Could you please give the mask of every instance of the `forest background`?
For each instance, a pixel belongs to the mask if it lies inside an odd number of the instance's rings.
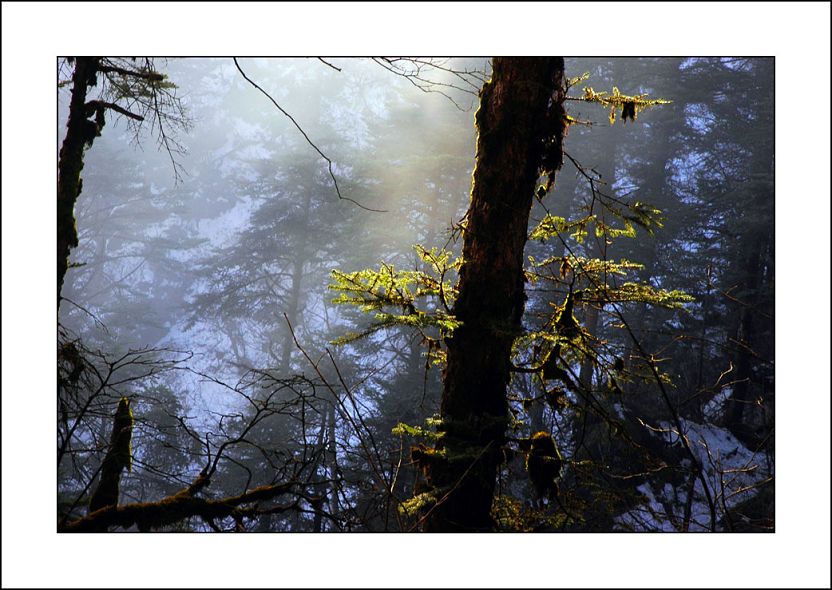
[[[787,530],[757,547],[754,537],[741,542],[723,537],[694,542],[674,540],[668,556],[657,539],[627,540],[628,550],[619,549],[619,539],[545,537],[545,542],[512,538],[510,547],[501,539],[470,540],[470,551],[524,553],[527,559],[569,546],[575,572],[558,570],[559,580],[582,579],[580,559],[589,565],[601,551],[613,585],[636,550],[656,555],[649,565],[659,585],[676,578],[681,558],[707,560],[709,555],[732,554],[733,567],[723,569],[712,559],[708,573],[690,572],[686,584],[706,583],[693,576],[729,576],[740,571],[746,585],[757,574],[769,581],[775,572],[789,571],[789,586],[828,561],[828,443],[828,253],[828,129],[828,24],[811,36],[806,28],[828,20],[828,9],[816,19],[791,7],[788,13],[759,10],[749,17],[744,8],[721,5],[718,20],[706,11],[675,14],[663,6],[661,18],[645,13],[637,27],[621,27],[620,20],[576,6],[557,9],[579,12],[592,32],[553,28],[550,41],[525,45],[522,53],[573,53],[587,53],[586,38],[596,54],[623,54],[618,38],[627,36],[627,53],[656,54],[655,47],[673,55],[702,54],[777,55],[779,105],[782,110],[805,83],[816,89],[821,105],[813,106],[811,121],[777,121],[777,195],[789,194],[788,206],[777,200],[778,259],[790,261],[779,268],[778,302],[800,301],[799,310],[805,306],[806,293],[812,293],[812,319],[777,325],[779,342],[801,341],[802,347],[778,348],[778,364],[798,399],[778,405],[779,451],[778,520]],[[37,381],[39,361],[51,367],[53,290],[46,279],[38,279],[31,269],[50,267],[51,177],[37,171],[54,161],[54,55],[91,53],[103,43],[111,54],[127,54],[122,27],[110,28],[110,22],[137,22],[152,15],[110,11],[95,27],[95,15],[85,15],[96,34],[86,44],[67,38],[67,24],[76,21],[57,9],[39,23],[38,48],[11,34],[10,24],[32,18],[4,4],[3,67],[3,366],[3,503],[4,567],[11,538],[19,551],[51,542],[56,575],[69,570],[83,548],[68,547],[55,537],[52,516],[52,421],[43,427],[35,416],[52,414],[51,385]],[[311,567],[314,553],[325,552],[342,573],[357,558],[356,550],[373,554],[372,567],[362,568],[365,585],[384,584],[385,576],[409,569],[398,559],[386,558],[379,539],[350,537],[350,551],[339,540],[305,538],[270,541],[268,550],[259,543],[238,549],[252,564],[261,563],[260,556],[292,543],[292,562],[302,564],[305,545]],[[510,23],[496,5],[479,16],[460,6],[446,15],[427,9],[407,12],[415,31],[431,30],[435,38],[467,40],[463,47],[414,47],[431,54],[518,53],[509,43],[475,47],[478,36],[466,37],[460,33],[465,22],[472,31],[489,30],[489,15],[500,14],[501,28],[521,30],[522,18]],[[217,28],[229,22],[229,14],[190,14],[188,7],[166,8],[162,18],[153,20],[154,37],[173,40],[152,54],[238,54],[232,34],[222,46],[201,47],[178,28]],[[276,51],[272,35],[264,29],[253,35],[250,27],[243,37],[260,39],[256,47],[245,47],[244,54],[343,54],[336,41],[328,47],[325,39],[344,39],[341,31],[320,32],[313,47],[300,35]],[[723,47],[679,46],[682,31],[676,27],[661,27],[664,18],[708,28],[711,38],[726,39]],[[166,564],[163,558],[156,571],[172,583],[204,574],[216,578],[212,568],[194,567],[195,571],[176,571],[181,557]],[[371,7],[354,7],[339,20],[331,6],[332,21],[349,22],[353,30],[379,22]],[[186,547],[196,565],[211,541],[190,538],[160,541]],[[451,538],[401,541],[434,549],[441,572]],[[308,17],[301,8],[272,6],[272,22],[298,22]],[[303,564],[279,575],[296,583],[327,583],[323,577],[311,582]],[[523,570],[530,583],[551,584],[551,572]],[[401,32],[375,28],[391,37],[377,36],[373,40],[386,49]],[[122,541],[142,553],[151,543],[141,538]],[[101,577],[115,560],[101,559],[95,567]],[[544,5],[537,9],[556,22],[554,6]],[[377,47],[355,47],[350,53],[377,53]],[[62,586],[91,582],[57,577]],[[240,18],[238,31],[261,19]],[[49,509],[22,511],[17,506],[39,504]],[[756,563],[767,563],[767,567],[737,568],[736,563]],[[93,539],[85,550],[108,551]],[[762,35],[776,23],[781,36]],[[26,64],[11,59],[25,48]],[[25,118],[11,117],[10,113],[44,114]],[[799,248],[789,242],[783,235],[799,237]],[[50,195],[41,205],[34,194]],[[816,233],[800,230],[808,225],[816,226]],[[807,324],[817,329],[814,335],[805,332]],[[505,567],[506,581],[516,573]],[[587,551],[604,543],[610,548]],[[475,571],[466,582],[477,583]],[[781,150],[784,145],[803,148]],[[60,47],[50,48],[47,38]],[[589,583],[604,585],[602,578]],[[814,367],[807,374],[799,368]]]

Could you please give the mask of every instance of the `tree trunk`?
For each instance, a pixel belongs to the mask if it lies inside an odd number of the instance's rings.
[[[727,425],[737,437],[746,442],[750,441],[751,429],[745,418],[745,411],[753,403],[751,383],[752,379],[752,357],[754,353],[755,336],[754,331],[755,326],[754,317],[758,310],[756,303],[758,297],[760,269],[760,258],[762,250],[762,239],[758,239],[749,250],[744,262],[745,274],[742,286],[747,295],[743,296],[745,304],[739,315],[740,319],[735,335],[737,364],[734,391],[727,405]]]
[[[753,418],[754,403],[762,388],[761,377],[758,371],[760,350],[760,314],[765,314],[764,295],[771,287],[767,285],[765,268],[770,237],[774,234],[773,227],[766,228],[759,222],[759,230],[754,221],[755,214],[760,219],[770,219],[760,211],[759,203],[769,202],[773,189],[773,137],[767,137],[757,143],[750,165],[749,194],[748,203],[742,213],[750,218],[747,222],[756,231],[748,232],[743,249],[740,288],[737,299],[742,301],[739,324],[735,333],[736,385],[727,407],[727,425],[737,437],[748,445],[757,445],[760,441],[755,439],[755,431],[759,426],[759,421]],[[773,126],[773,121],[769,120],[769,124]]]
[[[491,510],[497,469],[501,461],[508,412],[506,390],[509,380],[512,343],[520,331],[525,302],[523,263],[529,216],[543,155],[544,139],[554,136],[554,169],[559,168],[563,127],[563,58],[494,58],[492,79],[483,86],[476,121],[478,131],[476,165],[463,245],[463,264],[460,270],[459,294],[453,311],[462,324],[447,340],[447,359],[441,403],[442,429],[445,435],[438,448],[440,460],[425,467],[438,500],[423,523],[425,531],[485,531],[493,529]]]
[[[101,468],[101,475],[96,489],[92,495],[89,505],[89,512],[92,513],[104,507],[118,504],[119,489],[121,473],[125,468],[129,469],[131,462],[131,444],[133,425],[133,418],[128,397],[123,397],[119,402],[117,409],[114,415],[110,444]]]
[[[86,108],[86,97],[88,88],[95,85],[100,58],[80,58],[75,58],[75,67],[72,78],[73,84],[71,95],[66,135],[59,154],[57,206],[57,305],[60,306],[62,286],[67,269],[70,250],[78,245],[74,213],[75,203],[82,190],[81,173],[83,166],[84,150],[100,132],[97,123],[88,119]]]
[[[296,248],[292,258],[291,285],[286,303],[286,314],[293,327],[299,324],[299,315],[302,311],[301,300],[301,288],[304,275],[304,268],[308,258],[308,245],[303,237]],[[282,343],[281,353],[278,366],[281,373],[288,374],[291,369],[291,355],[295,346],[293,334],[287,328]],[[307,190],[304,202],[303,215],[300,221],[300,228],[303,234],[307,234],[309,230],[309,223],[312,206],[312,192]]]

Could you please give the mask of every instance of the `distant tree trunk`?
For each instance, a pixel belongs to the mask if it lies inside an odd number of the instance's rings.
[[[597,432],[603,421],[597,410],[593,409],[593,403],[597,406],[599,399],[598,392],[593,389],[593,377],[596,361],[588,354],[580,365],[579,378],[579,387],[583,390],[578,400],[580,415],[575,439],[583,448],[575,451],[582,458],[585,453],[588,458],[597,461],[601,459],[601,449]],[[602,153],[598,156],[602,163],[598,167],[612,190],[618,180],[617,169],[620,157],[622,134],[620,128],[618,132],[612,133],[609,140],[604,144]],[[597,237],[586,242],[587,257],[607,259],[607,245],[604,237]],[[599,335],[598,329],[600,314],[598,307],[590,305],[586,309],[583,320],[583,326],[590,334]],[[624,66],[622,60],[615,60],[609,74],[610,79],[614,83],[624,78]]]
[[[285,314],[292,326],[299,325],[299,316],[301,312],[301,288],[303,277],[303,271],[306,260],[306,243],[300,243],[293,255],[291,275],[291,284],[287,300],[285,301],[286,309]],[[292,351],[295,345],[293,336],[290,330],[287,330],[282,341],[282,348],[279,363],[279,370],[281,374],[289,374],[291,370],[291,363]],[[307,191],[301,228],[307,228],[311,204],[311,192]],[[292,531],[302,530],[304,525],[301,513],[297,511],[291,514]],[[313,524],[313,532],[320,532],[322,524],[322,519],[319,509],[320,505],[316,505],[316,514]],[[323,417],[319,436],[323,437],[325,429],[325,417]],[[313,463],[313,469],[317,469],[319,461]],[[313,493],[317,493],[317,488],[313,487]],[[320,448],[320,443],[315,448]]]
[[[727,426],[741,440],[749,445],[758,445],[761,441],[756,439],[755,432],[760,427],[759,418],[754,417],[755,400],[761,395],[763,387],[759,373],[760,341],[758,330],[763,327],[760,323],[760,314],[765,315],[763,302],[765,290],[772,288],[765,284],[765,280],[770,237],[773,233],[773,226],[766,231],[758,229],[748,235],[740,259],[741,279],[736,299],[740,302],[739,324],[734,336],[736,365],[736,384],[726,409]],[[773,188],[773,137],[767,137],[758,142],[750,167],[749,189],[750,193],[749,204],[744,214],[750,216],[757,214],[762,220],[766,217],[752,208],[753,204],[763,202],[770,198]]]
[[[327,444],[325,455],[325,465],[330,479],[329,484],[328,496],[329,502],[329,511],[333,516],[338,514],[339,510],[338,493],[338,483],[340,479],[337,458],[336,433],[336,417],[335,404],[337,403],[334,399],[332,404],[327,411],[327,425],[328,429]]]
[[[294,326],[298,324],[299,316],[302,310],[301,301],[301,289],[305,265],[309,256],[307,242],[301,241],[298,245],[292,259],[291,282],[288,297],[285,303],[286,307],[285,311],[290,323]],[[283,338],[278,370],[285,374],[291,371],[291,354],[295,344],[291,331],[287,330]],[[305,233],[308,232],[309,222],[312,206],[312,192],[307,190],[304,202],[303,214],[298,227]]]
[[[576,455],[583,457],[584,455],[593,460],[598,460],[600,456],[600,450],[597,444],[597,436],[588,436],[596,430],[601,424],[601,418],[593,407],[592,401],[597,399],[593,386],[594,361],[588,355],[581,364],[579,376],[579,386],[582,390],[578,400],[580,411],[580,416],[577,420],[577,431],[575,437],[576,443],[580,448],[576,449]],[[595,306],[589,306],[586,311],[584,319],[584,328],[591,334],[597,334],[599,311]]]
[[[88,119],[86,97],[88,88],[96,85],[97,75],[100,58],[80,58],[75,58],[75,67],[72,78],[73,85],[71,93],[67,130],[59,155],[57,205],[57,305],[60,306],[62,286],[67,269],[70,250],[78,245],[78,241],[74,214],[75,203],[82,190],[81,172],[83,168],[84,151],[101,131],[98,123]]]
[[[326,485],[317,484],[312,486],[312,494],[320,499],[311,502],[311,506],[314,512],[312,531],[318,533],[323,531],[323,519],[324,501],[326,497]],[[316,453],[320,453],[319,457],[313,464],[312,469],[316,471],[320,468],[326,469],[326,459],[325,446],[327,443],[326,435],[328,431],[327,425],[328,417],[328,413],[321,413],[321,423],[316,443],[314,447]],[[311,479],[315,482],[320,482],[323,478],[317,473],[313,472]]]
[[[752,402],[752,390],[750,386],[752,379],[752,356],[754,352],[755,337],[754,330],[754,316],[758,311],[756,303],[759,288],[760,266],[760,260],[762,249],[762,240],[760,237],[748,251],[744,264],[745,275],[742,286],[747,295],[743,297],[745,305],[739,315],[740,321],[734,336],[737,363],[736,370],[736,386],[727,406],[727,426],[742,440],[747,443],[751,429],[745,419],[745,411]]]
[[[463,258],[454,313],[462,324],[447,340],[447,360],[441,404],[442,430],[446,434],[437,448],[442,458],[425,468],[438,500],[424,520],[425,531],[486,531],[494,528],[490,513],[497,470],[501,461],[508,411],[506,391],[509,380],[512,343],[520,332],[525,300],[523,266],[529,215],[540,170],[544,141],[557,122],[556,159],[558,169],[563,129],[563,58],[494,58],[492,79],[483,86],[476,121],[478,131],[476,165],[464,239]]]

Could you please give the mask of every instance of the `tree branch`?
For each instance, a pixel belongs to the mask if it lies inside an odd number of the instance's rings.
[[[323,153],[311,140],[304,130],[290,114],[280,106],[272,96],[247,76],[240,66],[236,57],[233,58],[235,65],[245,80],[270,100],[279,111],[285,115],[289,119],[301,133],[307,142],[321,157],[327,161],[329,174],[334,184],[335,189],[339,199],[350,201],[359,207],[366,210],[374,212],[387,212],[387,210],[374,209],[365,206],[351,198],[342,196],[333,169],[333,161]]]
[[[337,67],[320,57],[316,58],[329,67],[341,73],[342,69]]]
[[[86,106],[96,109],[101,108],[105,108],[113,110],[127,117],[140,122],[144,121],[144,117],[134,113],[114,103],[98,100],[94,100],[87,103]]]
[[[242,494],[214,500],[194,497],[192,493],[207,485],[208,481],[204,475],[200,475],[191,485],[173,495],[156,502],[135,503],[118,506],[108,506],[58,528],[58,532],[103,532],[113,525],[125,528],[135,525],[142,531],[146,531],[175,523],[190,517],[197,516],[208,522],[214,519],[227,517],[236,514],[240,505],[266,500],[291,492],[295,485],[294,481],[285,483],[260,486]]]
[[[116,73],[123,76],[128,76],[140,78],[150,81],[157,82],[163,81],[165,77],[164,75],[154,71],[146,71],[148,72],[134,70],[130,70],[113,65],[102,65],[97,69],[101,72],[106,73]]]

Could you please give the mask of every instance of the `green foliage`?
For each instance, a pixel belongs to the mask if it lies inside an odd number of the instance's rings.
[[[446,434],[441,428],[442,420],[438,415],[425,419],[425,426],[413,426],[399,422],[392,430],[392,434],[403,437],[407,436],[427,442],[431,445],[439,445]],[[421,442],[416,446],[411,446],[410,451],[412,463],[427,477],[437,465],[446,463],[449,459],[446,449],[435,446],[427,446]],[[438,489],[432,487],[402,502],[398,507],[399,513],[403,516],[412,516],[424,513],[433,506],[441,495]]]
[[[586,236],[586,226],[592,218],[590,217],[585,217],[576,221],[567,221],[563,217],[547,214],[537,225],[529,235],[529,240],[539,240],[543,242],[559,235],[571,231],[573,232],[572,236],[579,242],[583,241],[582,236]]]
[[[637,117],[639,112],[656,105],[669,104],[673,101],[661,99],[647,99],[648,94],[628,95],[621,94],[617,87],[613,87],[611,94],[606,92],[597,92],[591,87],[584,87],[583,101],[594,102],[606,107],[610,107],[609,120],[611,125],[615,123],[617,111],[620,110],[622,122],[626,123],[628,118],[633,122]]]
[[[436,427],[439,423],[436,418],[428,418],[426,421],[426,427],[418,426],[413,426],[399,422],[392,430],[392,434],[399,436],[408,436],[425,440],[434,441],[441,439],[445,433],[436,431]]]
[[[567,90],[580,83],[588,79],[592,75],[588,72],[585,72],[579,76],[568,78],[566,82],[566,86]]]
[[[167,75],[159,73],[146,65],[135,69],[133,75],[128,75],[117,73],[110,74],[109,79],[111,86],[112,97],[117,100],[153,99],[156,94],[165,90],[169,91],[177,88],[176,84],[167,79]]]
[[[604,237],[613,238],[622,237],[635,238],[636,234],[635,230],[630,220],[624,220],[624,228],[616,228],[600,220],[596,220],[596,226],[595,233],[596,237]]]
[[[586,296],[608,302],[641,302],[669,309],[683,309],[685,303],[693,302],[695,298],[680,290],[669,290],[656,288],[650,285],[630,282],[626,282],[618,286],[602,286],[586,289]]]
[[[562,283],[565,276],[564,267],[578,273],[589,285],[580,291],[579,297],[585,302],[597,304],[629,302],[641,302],[670,309],[682,309],[686,303],[692,302],[695,298],[680,290],[669,290],[629,281],[617,285],[611,284],[608,278],[614,276],[627,277],[630,271],[643,269],[643,265],[623,259],[617,261],[571,255],[563,257],[557,256],[538,261],[529,255],[530,269],[525,273],[529,281],[533,284],[543,281]],[[555,306],[555,319],[562,318],[564,306]]]
[[[544,242],[567,234],[579,244],[583,243],[588,233],[587,227],[594,225],[594,233],[596,237],[604,237],[608,245],[616,237],[637,238],[634,224],[645,230],[652,235],[657,228],[663,227],[664,221],[660,210],[646,203],[639,201],[628,204],[611,203],[607,200],[598,200],[604,209],[612,214],[613,218],[620,220],[624,226],[617,227],[603,217],[596,214],[590,214],[575,220],[568,220],[557,215],[546,214],[529,234],[529,239]]]
[[[611,245],[619,238],[636,238],[636,227],[652,232],[664,224],[660,210],[641,201],[626,203],[595,192],[592,203],[584,207],[586,214],[573,220],[547,213],[530,233],[529,237],[544,242],[557,238],[569,254],[561,256],[549,256],[539,260],[529,255],[525,275],[530,285],[541,292],[562,294],[548,301],[548,309],[538,313],[540,323],[515,341],[512,355],[522,371],[534,373],[537,390],[533,396],[519,397],[523,412],[529,412],[535,401],[542,401],[555,413],[580,412],[580,404],[576,405],[567,393],[572,392],[582,399],[587,393],[605,398],[622,395],[621,384],[637,380],[646,383],[654,382],[656,376],[645,366],[631,364],[626,371],[609,341],[589,332],[580,322],[593,309],[617,319],[620,310],[611,309],[609,304],[640,303],[671,310],[682,309],[694,298],[680,290],[670,290],[639,282],[634,274],[644,269],[643,265],[624,258],[617,260],[576,255],[569,242],[582,244],[589,232],[593,232],[599,244]],[[587,362],[597,373],[598,383],[607,383],[601,390],[580,393],[588,384],[582,381]],[[614,320],[606,324],[609,329],[625,329],[624,323]],[[663,383],[670,383],[670,376],[659,370],[659,377]]]
[[[367,269],[350,273],[333,270],[331,274],[333,281],[327,288],[341,293],[332,301],[337,304],[347,304],[356,306],[363,312],[374,312],[375,323],[361,333],[351,333],[333,342],[337,344],[345,344],[369,335],[379,330],[397,326],[416,328],[422,330],[433,327],[443,337],[453,332],[460,324],[449,311],[456,295],[456,289],[450,277],[454,277],[462,261],[453,258],[450,252],[433,248],[429,249],[417,244],[414,249],[424,266],[424,270],[397,270],[393,265],[382,262],[379,270]],[[432,309],[418,309],[417,304],[424,308],[432,305]]]
[[[439,498],[437,494],[436,490],[430,490],[416,495],[402,502],[398,507],[399,512],[404,516],[410,516],[424,513],[436,504]]]
[[[639,270],[643,268],[641,264],[622,259],[617,262],[610,260],[606,260],[581,256],[570,255],[563,257],[559,256],[547,258],[541,261],[536,261],[533,256],[528,257],[530,264],[530,270],[526,272],[530,280],[535,281],[542,277],[541,273],[546,269],[563,268],[564,264],[569,268],[577,269],[585,275],[596,277],[614,275],[627,276],[629,270]]]
[[[661,215],[662,211],[646,203],[638,201],[628,205],[627,210],[617,211],[624,220],[632,222],[640,226],[651,234],[654,233],[655,228],[662,228],[664,224],[663,219]]]
[[[532,532],[542,530],[555,530],[563,528],[567,522],[567,517],[562,511],[554,514],[547,514],[546,510],[527,507],[521,499],[508,495],[496,495],[492,507],[491,513],[497,526],[497,530],[503,532]]]

